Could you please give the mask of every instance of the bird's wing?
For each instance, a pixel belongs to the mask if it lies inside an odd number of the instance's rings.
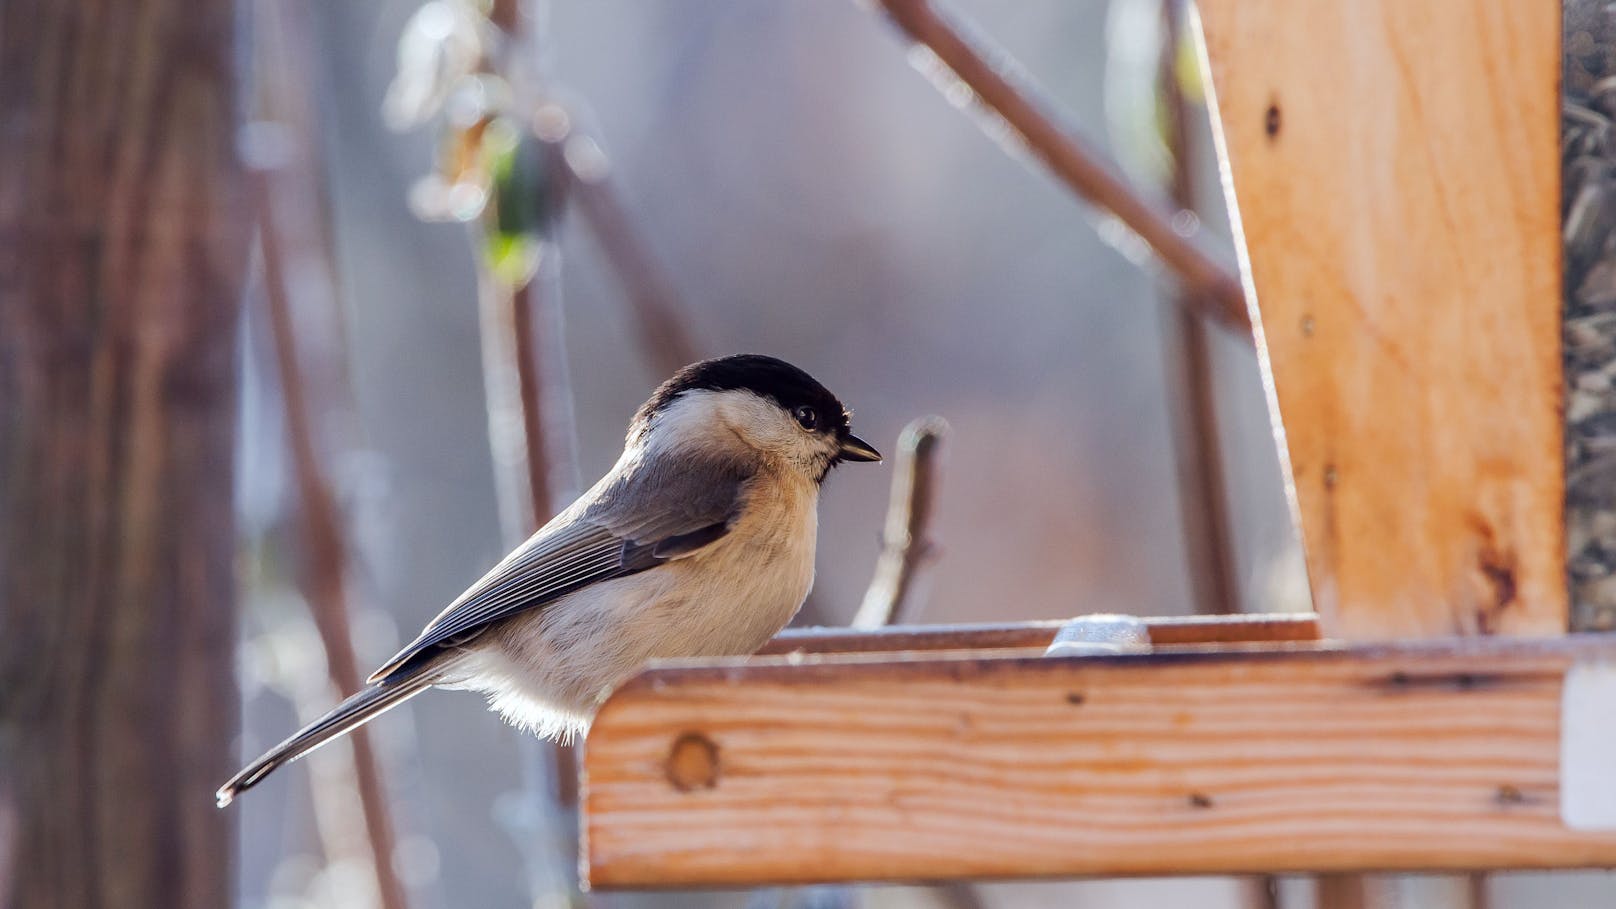
[[[751,471],[744,464],[696,464],[671,462],[658,467],[636,466],[610,474],[576,505],[547,524],[456,599],[407,646],[370,676],[370,683],[398,677],[436,651],[460,644],[495,622],[554,601],[595,583],[636,573],[695,552],[723,537],[739,511]]]

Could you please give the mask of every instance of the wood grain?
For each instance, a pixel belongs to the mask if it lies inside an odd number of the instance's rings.
[[[1563,545],[1559,343],[1558,93],[1560,10],[1557,4],[1472,0],[1409,3],[1398,0],[1206,0],[1199,5],[1221,132],[1220,144],[1244,243],[1244,269],[1267,376],[1282,423],[1314,596],[1330,636],[1352,638],[1483,633],[1553,634],[1568,627]]]
[[[231,903],[232,821],[209,804],[208,791],[233,769],[238,702],[234,673],[232,470],[237,393],[237,328],[249,222],[236,160],[236,5],[224,0],[133,0],[122,2],[7,0],[0,10],[0,402],[0,778],[0,905],[30,909],[117,907],[219,907]]]
[[[839,627],[793,628],[781,633],[760,651],[764,654],[1006,649],[1010,648],[1047,649],[1063,620],[996,624],[969,624],[890,627],[860,631]],[[1144,617],[1153,645],[1172,645],[1249,642],[1314,641],[1320,637],[1316,614],[1290,614],[1162,617]]]
[[[966,654],[787,656],[651,670],[614,695],[598,716],[586,747],[585,833],[589,881],[602,887],[742,885],[818,881],[1602,866],[1616,863],[1616,833],[1570,832],[1558,818],[1559,706],[1564,671],[1578,659],[1616,659],[1616,638],[1521,641],[1494,639],[1345,649],[1318,645],[1230,645],[1101,658],[976,657]],[[668,758],[696,742],[705,756],[700,785],[678,785]]]

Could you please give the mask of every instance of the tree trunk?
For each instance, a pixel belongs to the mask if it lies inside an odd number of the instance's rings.
[[[231,770],[238,700],[234,685],[232,460],[237,387],[236,332],[247,229],[235,150],[235,7],[227,0],[9,0],[0,6],[0,907],[218,907],[230,903],[230,820],[212,806],[211,791]]]

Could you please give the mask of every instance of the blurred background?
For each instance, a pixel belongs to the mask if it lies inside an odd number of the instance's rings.
[[[957,87],[932,85],[926,59],[874,9],[821,0],[536,0],[521,7],[510,42],[493,43],[475,4],[410,0],[252,2],[253,120],[244,144],[264,176],[280,250],[256,253],[243,325],[244,373],[238,460],[244,757],[256,754],[333,702],[302,574],[311,543],[290,436],[304,433],[334,495],[347,548],[347,608],[361,670],[379,662],[503,554],[531,516],[504,452],[522,433],[499,387],[499,271],[537,272],[531,303],[549,495],[561,504],[615,461],[628,417],[665,374],[668,352],[647,344],[621,260],[546,176],[548,164],[522,140],[512,159],[526,176],[491,176],[502,225],[491,232],[481,198],[456,195],[470,124],[502,89],[563,110],[584,169],[605,177],[663,298],[698,355],[763,351],[804,366],[855,408],[858,432],[887,451],[910,418],[935,413],[949,420],[931,535],[937,546],[909,618],[923,622],[1016,621],[1104,611],[1165,615],[1204,611],[1205,509],[1218,509],[1228,609],[1306,610],[1307,591],[1254,355],[1247,340],[1212,328],[1203,372],[1184,377],[1177,292],[1128,231],[1086,206],[1018,149],[997,142]],[[372,725],[396,839],[391,862],[411,907],[577,905],[566,810],[552,753],[504,726],[471,695],[435,692]],[[1190,40],[1170,40],[1161,0],[953,0],[949,6],[1041,82],[1063,117],[1165,211],[1173,193],[1197,214],[1173,222],[1232,267],[1234,255]],[[240,805],[239,905],[259,909],[374,905],[376,880],[346,744],[272,777]],[[1263,905],[1260,885],[1235,879],[983,885],[963,892],[893,887],[715,894],[591,896],[601,906]],[[872,577],[891,469],[839,470],[825,487],[812,621],[848,622]],[[278,282],[295,317],[311,427],[290,427],[267,300]],[[1215,414],[1216,485],[1187,481],[1180,426],[1195,388]],[[1496,906],[1599,893],[1599,875],[1555,885],[1517,875],[1492,883]],[[1193,113],[1182,137],[1166,127],[1164,73]],[[468,92],[447,87],[477,65],[511,78]],[[1444,905],[1440,883],[1412,882],[1409,905]],[[540,206],[504,205],[499,179],[521,186]],[[511,217],[522,249],[494,249]],[[1287,899],[1306,900],[1304,881],[1281,883]]]

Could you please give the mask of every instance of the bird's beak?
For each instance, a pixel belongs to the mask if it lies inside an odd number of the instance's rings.
[[[882,460],[882,455],[870,444],[850,433],[841,435],[838,457],[842,460],[856,462],[878,462]]]

